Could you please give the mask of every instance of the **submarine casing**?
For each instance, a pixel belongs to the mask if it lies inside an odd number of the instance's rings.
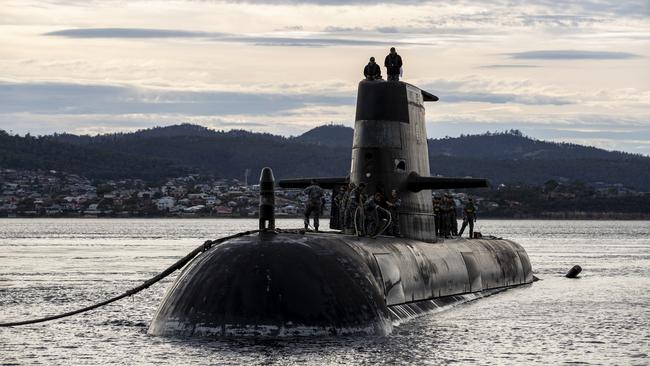
[[[478,294],[529,283],[533,280],[530,262],[523,248],[512,241],[500,239],[452,239],[433,244],[415,240],[390,237],[367,238],[347,235],[308,233],[263,233],[230,240],[212,248],[198,257],[183,270],[164,298],[148,330],[151,335],[180,336],[310,336],[333,335],[385,335],[391,332],[396,307],[426,308],[428,302],[443,301],[464,294]]]

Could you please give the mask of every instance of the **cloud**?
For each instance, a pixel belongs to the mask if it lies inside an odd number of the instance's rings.
[[[378,37],[378,40],[358,38],[358,36],[349,38],[333,37],[322,37],[328,33],[321,33],[289,37],[270,34],[266,35],[238,35],[229,33],[213,32],[204,32],[180,30],[138,28],[77,28],[75,29],[67,29],[45,33],[43,35],[80,39],[131,39],[154,38],[194,38],[217,42],[242,43],[263,46],[291,46],[314,47],[339,46],[374,46],[397,45],[424,45],[424,43],[385,40]]]
[[[67,29],[45,33],[44,35],[51,36],[60,36],[70,38],[204,38],[228,35],[224,33],[203,32],[179,30],[159,29],[137,28],[77,28],[75,29]]]
[[[309,118],[304,111],[355,105],[354,91],[329,91],[312,90],[288,93],[281,90],[271,91],[186,90],[178,89],[143,87],[119,84],[83,84],[56,82],[36,82],[28,83],[0,82],[0,98],[3,102],[0,108],[0,113],[4,114],[27,113],[46,116],[61,115],[148,115],[209,116],[228,116],[239,115],[243,117],[265,115],[271,116],[292,115],[299,111],[303,118]],[[566,105],[574,103],[573,99],[565,96],[551,95],[525,90],[510,92],[492,91],[493,86],[461,81],[457,82],[445,80],[423,85],[424,90],[440,91],[443,103],[457,103],[470,102],[494,104],[549,105]]]
[[[530,51],[510,53],[505,54],[514,59],[537,60],[611,60],[632,59],[641,57],[640,55],[626,52],[602,51],[567,50],[539,50],[537,51]]]
[[[624,1],[616,0],[567,0],[560,2],[553,0],[540,0],[536,1],[524,0],[498,0],[490,2],[490,4],[509,8],[537,6],[552,10],[556,13],[580,12],[585,13],[604,13],[624,15],[640,17],[641,16],[648,16],[650,9],[646,0],[628,0]],[[292,4],[311,4],[325,6],[338,6],[343,5],[372,6],[380,4],[410,5],[433,4],[440,4],[442,9],[450,3],[448,1],[436,0],[427,0],[423,1],[413,0],[225,0],[230,3],[261,4],[283,5]],[[466,0],[455,2],[455,3],[469,7],[473,7],[486,8],[486,2],[479,0]],[[541,19],[545,16],[540,15]],[[571,17],[569,16],[559,16],[562,17]]]
[[[324,30],[325,32],[336,33],[344,33],[357,32],[361,32],[365,30],[359,27],[348,27],[330,26],[326,26]]]
[[[631,17],[646,17],[650,15],[650,7],[647,0],[629,0],[625,1],[609,0],[570,0],[559,2],[552,0],[541,0],[536,3],[549,9],[554,9],[556,13],[565,13],[567,12],[593,14],[614,14],[623,15]],[[518,0],[519,4],[526,4],[527,0]]]
[[[279,30],[286,31],[301,31],[305,28],[303,26],[299,25],[296,25],[292,26],[285,26]]]
[[[82,114],[174,114],[190,116],[195,115],[264,114],[272,114],[303,107],[307,105],[336,105],[346,103],[351,105],[354,101],[353,96],[327,96],[312,94],[255,93],[220,91],[190,91],[132,87],[127,85],[91,85],[64,83],[0,83],[0,100],[4,100],[0,108],[0,113],[27,113],[49,115],[64,114],[69,115]]]
[[[344,46],[381,46],[414,44],[423,45],[422,43],[417,43],[393,41],[378,41],[363,39],[348,39],[326,38],[306,38],[284,37],[245,36],[241,37],[217,38],[213,40],[223,42],[236,42],[247,43],[262,46],[285,46],[308,47]]]
[[[442,79],[422,84],[422,89],[430,91],[439,96],[442,103],[462,103],[471,102],[495,104],[501,104],[510,103],[533,106],[540,105],[538,106],[552,105],[557,106],[574,104],[575,100],[567,96],[544,93],[542,89],[532,87],[523,82],[509,84],[504,82],[496,82],[485,79],[483,80],[470,78],[466,80],[446,80]]]
[[[600,23],[604,23],[608,20],[602,17],[598,17],[578,15],[531,15],[527,14],[516,17],[516,19],[526,26],[535,26],[539,25],[546,26],[564,27],[567,28],[578,27],[588,25],[592,25]]]
[[[391,4],[414,5],[421,4],[423,1],[413,0],[225,0],[225,2],[232,3],[257,4],[283,5],[300,4],[311,4],[325,6],[334,6],[357,5],[367,5],[371,6],[383,4]]]
[[[441,101],[453,103],[475,102],[496,104],[513,103],[527,105],[567,105],[576,103],[572,100],[564,97],[541,95],[522,95],[511,93],[470,92],[452,91],[447,91],[442,98],[441,96]]]
[[[525,64],[490,64],[492,65],[487,65],[479,66],[479,68],[493,69],[508,68],[536,68],[541,67],[537,65]]]
[[[159,126],[170,125],[182,123],[190,123],[221,130],[242,129],[288,135],[289,133],[299,134],[313,127],[293,124],[275,120],[271,116],[266,120],[253,121],[239,118],[235,119],[210,116],[181,116],[174,114],[128,114],[124,115],[114,114],[67,115],[63,114],[44,117],[42,114],[21,113],[11,114],[0,114],[0,129],[13,133],[24,134],[28,132],[33,135],[44,135],[56,132],[63,132],[81,134],[95,134],[132,131]]]

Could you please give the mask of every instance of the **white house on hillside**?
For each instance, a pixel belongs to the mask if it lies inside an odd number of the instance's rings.
[[[158,210],[163,211],[169,210],[173,208],[175,205],[176,200],[172,197],[166,196],[157,200],[156,204],[158,209]]]

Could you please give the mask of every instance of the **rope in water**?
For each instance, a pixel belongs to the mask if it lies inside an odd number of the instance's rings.
[[[122,294],[106,300],[83,308],[52,316],[14,322],[0,323],[0,327],[6,327],[33,324],[59,319],[86,312],[103,306],[133,295],[147,288],[163,279],[179,269],[183,267],[195,257],[211,248],[213,245],[218,244],[231,239],[256,233],[261,230],[251,230],[224,237],[214,240],[208,240],[159,274],[147,280],[139,286],[128,290]]]

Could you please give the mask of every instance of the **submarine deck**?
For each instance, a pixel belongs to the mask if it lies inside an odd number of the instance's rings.
[[[316,252],[320,255],[333,254],[334,247],[341,245],[352,249],[364,262],[382,288],[388,306],[448,296],[458,295],[514,286],[533,282],[532,267],[525,251],[520,245],[510,240],[489,236],[480,239],[458,238],[440,238],[435,242],[425,242],[413,239],[382,235],[374,237],[351,235],[334,231],[316,232],[300,230],[282,230],[280,234],[290,234],[291,239],[317,247]]]
[[[150,334],[175,334],[234,335],[262,329],[272,329],[271,334],[282,334],[290,329],[312,329],[314,334],[333,332],[337,334],[365,333],[370,334],[386,334],[392,322],[414,316],[422,312],[477,298],[512,287],[532,282],[532,271],[525,251],[516,242],[500,239],[452,239],[431,243],[411,239],[382,236],[372,238],[329,232],[305,232],[298,230],[280,230],[238,237],[214,246],[191,262],[178,277],[163,301],[149,330]]]

